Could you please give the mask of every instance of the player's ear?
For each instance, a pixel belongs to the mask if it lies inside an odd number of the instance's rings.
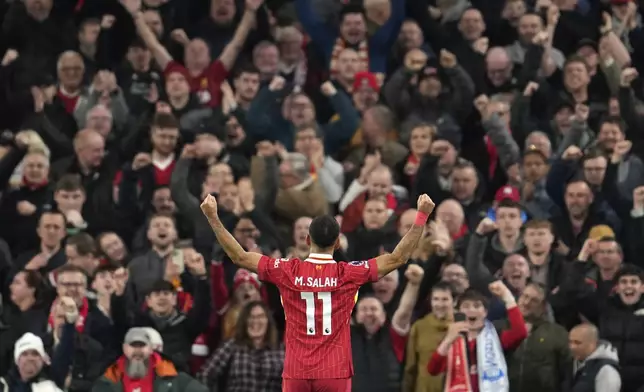
[[[309,235],[307,234],[306,239],[306,243],[310,248],[311,244],[311,240]]]
[[[341,245],[340,236],[338,236],[338,237],[335,241],[334,246],[334,250],[338,250],[341,249]]]

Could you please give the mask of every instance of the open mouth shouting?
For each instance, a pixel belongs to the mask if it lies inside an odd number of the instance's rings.
[[[621,294],[622,298],[622,301],[628,304],[636,303],[639,299],[639,292],[633,288],[630,288],[622,290]]]

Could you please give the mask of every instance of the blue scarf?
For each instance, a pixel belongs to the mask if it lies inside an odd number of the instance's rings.
[[[490,321],[486,320],[484,327],[478,336],[476,344],[477,363],[479,382],[479,392],[509,392],[508,372],[503,350],[496,330]]]

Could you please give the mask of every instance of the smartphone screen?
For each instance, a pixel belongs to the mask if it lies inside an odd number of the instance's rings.
[[[458,312],[454,314],[454,321],[457,322],[462,322],[466,320],[466,316],[465,314],[461,312]]]
[[[179,249],[175,249],[172,253],[172,258],[171,256],[172,263],[176,265],[178,269],[180,274],[184,272],[185,269],[184,256],[183,252]]]

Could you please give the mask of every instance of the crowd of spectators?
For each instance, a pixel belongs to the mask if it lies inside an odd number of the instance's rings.
[[[644,31],[639,0],[244,0],[1,0],[0,5],[0,262],[0,391],[281,392],[285,318],[277,289],[230,262],[198,206],[206,194],[216,195],[222,220],[243,248],[277,258],[308,257],[307,228],[314,216],[335,215],[343,232],[335,260],[366,260],[391,251],[414,222],[417,196],[427,192],[438,206],[408,265],[361,289],[351,328],[354,391],[387,392],[491,391],[542,392],[588,391],[644,392],[644,82]]]

